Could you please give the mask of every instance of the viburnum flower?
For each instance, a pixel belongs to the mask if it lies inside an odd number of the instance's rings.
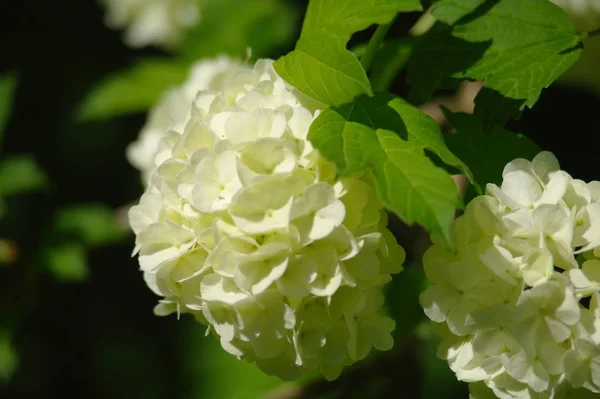
[[[182,41],[184,32],[198,23],[200,16],[200,0],[100,0],[106,9],[105,23],[110,27],[116,29],[125,29],[124,41],[128,46],[136,48],[151,45],[167,48],[174,48]]]
[[[231,76],[239,70],[241,62],[226,56],[220,56],[213,59],[206,59],[198,61],[191,66],[187,80],[180,86],[169,89],[162,97],[160,101],[150,110],[147,122],[141,131],[137,140],[128,146],[126,155],[130,163],[142,172],[143,180],[146,183],[152,170],[156,167],[155,158],[159,148],[159,144],[161,140],[171,128],[178,130],[182,130],[191,114],[191,104],[199,91],[208,90],[219,90]]]
[[[165,132],[153,161],[156,166],[151,172],[146,190],[139,203],[130,210],[130,223],[136,235],[136,252],[147,284],[161,299],[155,309],[157,315],[189,313],[208,326],[207,332],[219,337],[223,349],[236,356],[255,363],[266,372],[287,379],[292,379],[316,369],[329,379],[337,378],[344,367],[366,357],[371,349],[388,350],[393,344],[391,333],[396,323],[382,313],[383,301],[382,286],[400,269],[406,254],[386,228],[387,218],[368,173],[338,180],[334,166],[325,160],[307,139],[308,130],[321,105],[287,84],[275,71],[270,60],[259,60],[254,67],[239,64],[218,84],[205,86],[187,106],[185,120]]]
[[[574,21],[580,30],[586,32],[600,28],[600,0],[549,0],[563,9]]]
[[[600,293],[600,199],[598,182],[587,183],[573,178],[561,170],[555,157],[550,152],[541,152],[532,161],[517,159],[505,165],[501,187],[488,183],[488,194],[477,197],[467,205],[465,212],[453,222],[453,249],[447,248],[439,238],[432,236],[433,246],[424,254],[423,261],[426,276],[434,283],[421,294],[420,302],[442,340],[437,355],[447,361],[459,380],[470,383],[471,398],[583,398],[600,394],[600,311],[598,305]]]

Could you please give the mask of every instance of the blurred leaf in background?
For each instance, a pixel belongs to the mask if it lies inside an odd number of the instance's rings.
[[[80,204],[60,210],[55,214],[54,219],[53,229],[56,233],[68,236],[76,237],[85,245],[91,247],[110,244],[118,241],[127,236],[128,231],[119,225],[114,210],[102,203],[91,203],[87,204]]]
[[[4,384],[8,382],[12,376],[16,369],[18,364],[18,360],[14,349],[11,342],[11,337],[9,332],[1,327],[0,328],[0,384]]]
[[[7,158],[0,154],[0,218],[7,211],[3,199],[8,196],[20,194],[24,192],[40,189],[47,185],[47,178],[45,174],[37,165],[32,156],[28,155],[12,155]],[[4,75],[0,76],[0,149],[2,143],[5,127],[12,109],[17,82],[17,77],[16,73],[9,73]],[[4,256],[0,256],[0,262],[6,261],[12,256]],[[3,255],[7,255],[13,251],[3,251]]]
[[[5,159],[0,162],[0,197],[2,197],[19,194],[23,192],[41,189],[48,185],[48,179],[44,172],[39,167],[34,160],[32,156],[27,155],[11,156]]]
[[[106,119],[125,114],[145,111],[151,107],[169,86],[179,84],[185,79],[188,67],[187,63],[183,63],[172,60],[152,59],[147,59],[140,61],[129,68],[107,77],[96,85],[80,105],[77,116],[82,121]]]
[[[467,398],[469,397],[467,384],[460,383],[448,365],[447,361],[439,358],[437,352],[440,341],[435,335],[430,325],[426,323],[420,325],[418,334],[422,343],[419,347],[419,351],[420,367],[423,373],[420,398]]]
[[[189,35],[178,53],[169,56],[152,48],[133,50],[122,44],[122,33],[106,28],[102,20],[104,10],[93,1],[69,0],[54,3],[41,0],[23,2],[9,2],[18,12],[3,12],[7,53],[3,70],[18,71],[0,76],[0,138],[10,114],[10,124],[0,158],[0,195],[24,193],[6,202],[11,211],[1,222],[0,255],[14,260],[17,249],[20,255],[12,268],[0,268],[1,295],[0,350],[0,398],[33,398],[76,397],[94,398],[273,399],[269,392],[290,386],[225,352],[214,337],[204,337],[205,328],[190,317],[162,319],[151,314],[157,297],[145,286],[136,261],[129,258],[133,242],[115,216],[115,208],[139,198],[139,175],[128,165],[123,152],[144,123],[143,112],[153,106],[166,89],[183,81],[192,62],[224,52],[244,59],[250,45],[253,58],[277,56],[292,48],[301,22],[298,11],[305,9],[308,0],[206,0],[200,23]],[[403,273],[394,278],[387,288],[388,310],[396,321],[396,346],[418,331],[418,344],[410,347],[411,361],[401,358],[362,374],[363,369],[339,381],[352,391],[355,383],[369,389],[384,375],[401,387],[389,395],[376,396],[359,389],[344,397],[335,391],[303,398],[467,398],[466,384],[458,382],[445,361],[436,357],[437,340],[421,322],[425,318],[417,298],[426,283],[420,266],[407,264]],[[572,119],[562,116],[577,114],[581,126],[594,126],[600,99],[581,90],[570,92],[564,86],[545,90],[538,106],[524,116],[511,130],[527,132],[542,148],[553,150],[575,175],[597,174],[597,169],[584,162],[597,163],[595,139],[582,129],[572,129]],[[415,43],[392,37],[379,51],[369,74],[375,90],[386,88],[403,97],[408,93],[403,74],[395,81]],[[587,38],[583,58],[563,80],[567,82],[591,58],[577,85],[589,90],[600,78],[593,48],[600,38]],[[400,15],[396,27],[409,27],[417,16]],[[52,187],[52,195],[30,195],[22,190]],[[407,378],[421,391],[416,397],[408,389]],[[18,84],[19,93],[12,115],[9,110]],[[358,42],[367,42],[370,32],[352,38]],[[73,113],[80,119],[96,122],[73,124]],[[291,387],[307,387],[304,380]],[[569,131],[570,140],[564,140],[564,131]],[[36,159],[45,169],[36,169]],[[111,119],[124,114],[127,118]]]
[[[454,374],[448,367],[447,362],[436,355],[439,341],[433,332],[419,302],[419,296],[429,283],[420,264],[415,263],[406,265],[399,278],[394,278],[387,287],[386,300],[388,311],[397,324],[394,333],[395,342],[400,342],[404,338],[416,335],[419,339],[416,349],[422,372],[422,378],[420,398],[440,398],[444,397],[453,398],[467,397],[466,386],[458,383]]]
[[[583,43],[584,49],[580,58],[576,64],[563,75],[561,77],[558,82],[563,84],[570,85],[595,92],[596,94],[600,94],[600,36],[590,36],[585,39]]]
[[[60,244],[50,246],[43,251],[42,255],[47,265],[48,270],[58,282],[78,282],[85,281],[89,276],[89,271],[86,259],[86,251],[84,246],[73,242],[65,242]]]
[[[15,90],[17,83],[17,77],[15,73],[10,73],[0,76],[0,144],[3,137],[4,132],[4,128],[9,116],[13,101],[13,94]]]
[[[265,374],[254,364],[239,360],[234,356],[223,350],[218,339],[211,336],[205,336],[206,327],[191,320],[186,320],[187,328],[185,332],[183,350],[186,354],[184,358],[188,363],[186,367],[192,382],[190,393],[186,399],[211,398],[243,399],[252,398],[260,398],[264,393],[284,383],[278,378]],[[202,376],[202,379],[194,379],[194,376]]]
[[[121,241],[129,233],[124,227],[119,225],[117,217],[112,209],[104,204],[96,203],[80,204],[61,209],[55,213],[51,224],[43,242],[41,257],[46,269],[59,282],[78,282],[85,281],[89,276],[89,268],[87,262],[87,249],[107,245]]]
[[[230,0],[205,0],[202,10],[202,19],[195,30],[190,33],[184,43],[183,54],[187,59],[194,60],[205,57],[212,57],[224,53],[234,57],[245,58],[249,48],[253,59],[271,56],[286,45],[291,44],[295,38],[297,10],[291,3],[280,0],[254,0],[250,1]]]
[[[289,3],[279,0],[255,0],[251,1],[229,0],[207,0],[203,3],[201,21],[188,35],[179,56],[171,58],[157,58],[141,59],[131,67],[109,76],[99,82],[87,95],[80,105],[76,117],[82,121],[109,119],[120,115],[146,111],[153,106],[168,88],[183,82],[191,65],[199,59],[225,54],[242,59],[246,58],[250,50],[253,59],[270,56],[274,51],[281,48],[293,40],[295,31],[296,9]]]
[[[422,267],[417,264],[410,264],[405,266],[400,278],[393,278],[386,288],[386,304],[389,314],[396,322],[394,333],[395,338],[413,334],[419,323],[425,320],[425,316],[419,302],[419,298],[420,292],[426,288],[426,279]]]

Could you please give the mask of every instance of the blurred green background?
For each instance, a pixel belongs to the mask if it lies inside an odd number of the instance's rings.
[[[225,353],[214,338],[204,338],[204,328],[186,317],[155,317],[151,311],[157,299],[145,285],[135,259],[130,257],[134,236],[127,231],[124,211],[143,193],[139,175],[124,158],[125,146],[135,139],[144,122],[145,113],[166,87],[183,81],[190,61],[224,52],[245,58],[247,45],[253,47],[252,57],[278,57],[291,49],[298,35],[307,1],[245,0],[205,0],[202,22],[188,36],[181,50],[171,54],[152,48],[133,50],[121,43],[121,32],[108,29],[103,22],[104,10],[93,0],[7,0],[0,2],[0,210],[0,396],[4,398],[222,398],[467,398],[466,385],[457,382],[445,363],[435,357],[436,342],[425,324],[416,298],[425,283],[417,262],[425,241],[422,231],[393,222],[394,232],[410,254],[407,268],[388,286],[388,306],[397,323],[395,350],[373,357],[348,370],[338,381],[329,384],[313,377],[288,385]],[[554,152],[571,175],[587,180],[600,178],[600,67],[600,47],[596,41],[584,55],[585,59],[560,84],[545,91],[538,105],[509,127],[530,137],[543,148]],[[390,33],[390,37],[403,35],[419,15],[401,15]],[[402,96],[407,90],[402,72],[393,82],[391,90]],[[354,36],[351,46],[366,42],[373,29]]]

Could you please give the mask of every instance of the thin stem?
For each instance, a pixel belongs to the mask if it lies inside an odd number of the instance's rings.
[[[374,59],[376,54],[380,47],[387,33],[396,19],[396,15],[390,22],[384,25],[379,25],[370,40],[367,47],[366,51],[361,59],[361,63],[365,71],[368,71]]]
[[[410,29],[408,33],[411,36],[417,37],[422,35],[428,31],[435,23],[436,21],[432,14],[432,6],[424,12]]]
[[[403,38],[404,42],[399,45],[396,50],[396,54],[389,60],[387,65],[384,66],[383,70],[373,81],[373,88],[377,91],[387,91],[395,76],[405,67],[415,43],[415,38],[424,34],[434,25],[436,21],[431,12],[431,7],[424,12],[410,29],[408,33],[409,38]]]

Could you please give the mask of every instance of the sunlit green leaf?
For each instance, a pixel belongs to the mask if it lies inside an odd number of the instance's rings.
[[[517,118],[525,106],[531,107],[538,99],[542,89],[548,86],[577,61],[581,51],[581,38],[572,22],[563,11],[547,0],[460,0],[441,0],[434,4],[433,15],[441,23],[425,35],[418,45],[409,67],[408,80],[412,87],[411,97],[417,102],[425,102],[434,91],[450,78],[483,80],[485,85],[475,100],[475,112],[481,115],[484,126],[487,130],[495,125],[504,125],[510,117]]]
[[[373,97],[362,97],[349,104],[336,108],[325,109],[312,124],[309,133],[309,138],[323,156],[334,163],[341,177],[370,168],[374,176],[380,197],[387,208],[393,211],[408,224],[417,222],[449,241],[451,224],[456,208],[462,206],[456,185],[445,170],[435,165],[424,151],[431,151],[447,164],[460,169],[470,177],[470,171],[446,146],[437,125],[429,116],[399,98],[387,93],[381,93]]]
[[[301,35],[294,51],[276,61],[275,68],[284,79],[306,94],[324,103],[337,106],[351,101],[355,97],[361,94],[372,94],[371,86],[362,65],[354,54],[345,47],[353,33],[363,30],[374,24],[384,24],[390,22],[397,12],[406,11],[417,11],[422,9],[419,0],[310,0]]]

